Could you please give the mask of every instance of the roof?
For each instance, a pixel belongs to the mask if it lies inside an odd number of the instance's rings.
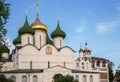
[[[52,32],[51,37],[53,38],[59,36],[63,37],[64,39],[66,36],[65,32],[61,30],[59,23],[59,22],[58,20],[58,24],[56,29]]]
[[[23,28],[22,26],[19,30],[19,35],[28,33],[34,35],[34,33],[35,33],[33,28],[28,24],[27,16],[26,15],[26,20],[23,26]]]
[[[107,59],[100,57],[92,57],[92,60],[106,60],[109,61]]]
[[[17,70],[5,71],[0,72],[1,73],[42,73],[44,71],[41,69],[19,69]]]
[[[21,36],[19,34],[16,39],[13,40],[13,44],[15,45],[21,43]]]
[[[72,69],[72,73],[99,73],[99,72],[87,71],[80,70]]]

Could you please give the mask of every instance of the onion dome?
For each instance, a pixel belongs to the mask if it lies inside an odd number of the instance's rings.
[[[32,28],[38,30],[43,30],[47,32],[47,26],[43,24],[40,20],[38,16],[38,14],[37,14],[35,22],[31,24]]]
[[[14,38],[13,44],[15,45],[21,43],[21,36],[19,34],[15,40]]]
[[[21,34],[19,35],[28,33],[34,35],[34,33],[35,33],[33,28],[28,24],[27,16],[26,15],[26,20],[22,28],[19,29],[19,34]]]
[[[7,45],[2,45],[0,42],[0,53],[9,53],[10,49],[9,51],[8,47],[5,46]]]
[[[61,30],[59,23],[59,20],[58,23],[56,30],[53,31],[51,35],[52,38],[59,36],[63,37],[64,39],[66,36],[65,32]]]
[[[53,41],[49,38],[48,34],[46,34],[46,44],[52,44],[53,46]]]

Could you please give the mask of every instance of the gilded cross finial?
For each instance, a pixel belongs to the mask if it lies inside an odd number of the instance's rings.
[[[26,17],[28,14],[28,9],[26,7],[25,11]]]
[[[39,5],[38,0],[36,2],[36,13],[38,16],[38,11]]]
[[[58,22],[60,19],[60,14],[58,12],[57,17]]]

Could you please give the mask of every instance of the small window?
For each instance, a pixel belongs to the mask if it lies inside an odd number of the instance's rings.
[[[30,38],[28,36],[28,45],[30,42]]]
[[[48,62],[48,68],[50,68],[50,62]]]
[[[64,67],[66,67],[66,62],[62,63],[64,64]]]
[[[62,47],[62,41],[60,39],[60,47]]]
[[[38,78],[35,74],[33,77],[33,82],[38,82]]]
[[[27,82],[27,76],[22,76],[22,82]]]
[[[100,61],[97,61],[97,66],[100,67]]]
[[[32,61],[30,61],[30,69],[32,69]]]
[[[92,68],[95,68],[95,63],[96,62],[92,61]]]

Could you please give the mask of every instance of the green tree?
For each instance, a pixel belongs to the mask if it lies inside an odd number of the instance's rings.
[[[9,14],[10,8],[9,10],[10,4],[9,3],[5,3],[5,0],[0,0],[0,40],[4,35],[5,37],[5,35],[7,31],[5,28],[4,29],[6,22],[7,24],[7,19],[9,18],[10,12]]]
[[[114,77],[113,70],[113,66],[114,66],[113,62],[109,61],[108,65],[109,71],[109,82],[113,82]]]
[[[9,14],[10,8],[10,4],[5,2],[7,0],[0,0],[0,70],[2,68],[2,64],[6,61],[5,60],[2,56],[2,52],[1,54],[3,47],[1,42],[3,41],[3,37],[4,37],[7,31],[5,28],[6,22],[7,24],[7,19],[9,18],[10,12]]]
[[[4,75],[0,75],[0,82],[15,82],[11,79],[7,79]]]
[[[79,82],[75,79],[73,78],[75,77],[68,75],[64,76],[59,74],[60,75],[57,74],[53,77],[54,81],[52,82]]]

